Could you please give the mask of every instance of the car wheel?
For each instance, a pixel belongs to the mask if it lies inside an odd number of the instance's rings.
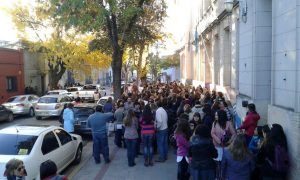
[[[12,114],[11,112],[8,116],[8,121],[10,122],[14,120],[13,112]]]
[[[82,145],[80,144],[77,150],[75,158],[73,162],[75,164],[79,164],[81,162],[82,152]]]
[[[29,112],[28,116],[29,114],[29,117],[33,117],[35,114],[33,108],[30,108]]]
[[[41,120],[42,117],[38,116],[36,116],[36,120]]]

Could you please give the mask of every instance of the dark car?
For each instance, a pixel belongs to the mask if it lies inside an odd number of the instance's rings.
[[[13,112],[5,107],[6,106],[0,105],[0,121],[13,121],[14,118],[13,113]]]
[[[89,116],[95,112],[95,105],[93,104],[76,104],[73,109],[75,118],[75,122],[74,129],[75,133],[80,134],[91,134],[91,128],[88,127],[87,120]]]

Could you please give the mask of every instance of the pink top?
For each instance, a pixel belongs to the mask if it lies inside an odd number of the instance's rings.
[[[220,123],[213,124],[211,131],[211,135],[213,139],[213,142],[216,147],[220,147],[221,145],[221,139],[226,132],[226,130],[230,132],[231,134],[231,138],[230,140],[231,142],[236,135],[236,132],[231,122],[232,121],[228,121],[227,120],[225,129],[222,129],[220,125],[218,124]]]

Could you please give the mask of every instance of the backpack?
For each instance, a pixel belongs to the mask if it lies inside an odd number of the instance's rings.
[[[275,146],[274,157],[274,162],[271,162],[269,161],[272,168],[277,171],[282,172],[287,172],[290,166],[289,157],[287,152],[285,148],[279,145],[277,145]]]

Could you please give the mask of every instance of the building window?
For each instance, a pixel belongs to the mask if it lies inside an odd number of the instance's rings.
[[[13,91],[17,91],[17,77],[13,76],[8,76],[7,78],[6,76],[7,91],[12,92]]]

